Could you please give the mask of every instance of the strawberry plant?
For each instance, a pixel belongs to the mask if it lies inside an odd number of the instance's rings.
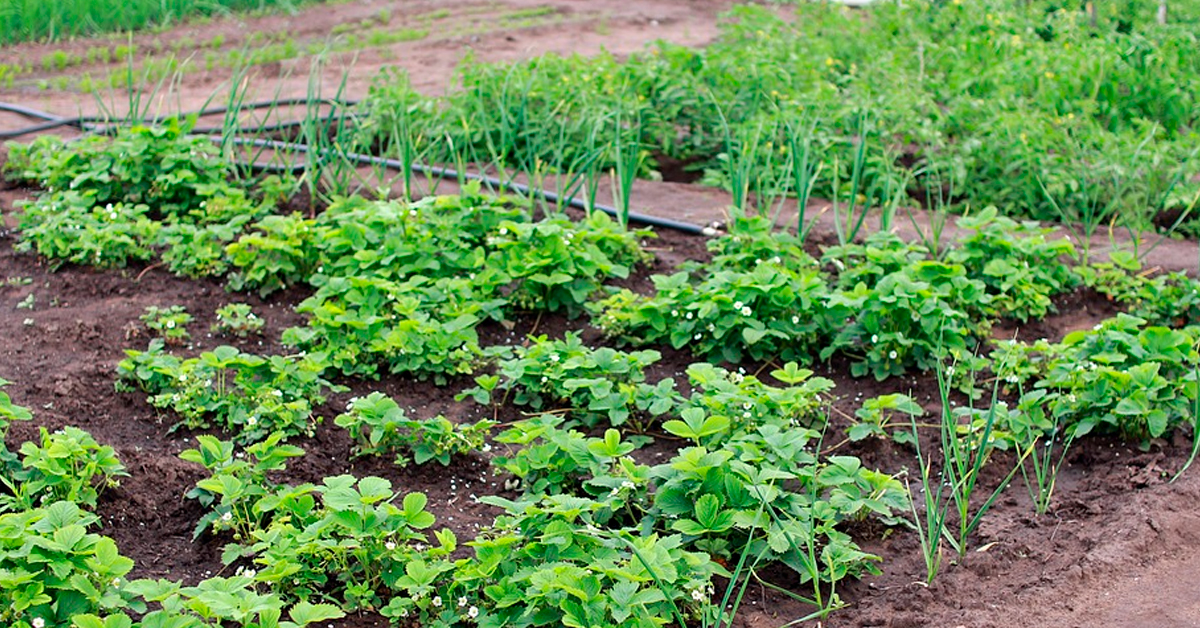
[[[511,486],[518,488],[526,495],[538,495],[577,494],[592,478],[607,475],[610,469],[638,447],[641,440],[622,441],[620,431],[609,428],[602,438],[590,437],[579,431],[562,429],[563,417],[545,414],[516,423],[495,438],[498,443],[522,446],[515,453],[496,457],[493,461],[494,468],[510,473],[515,480]],[[637,488],[620,484],[612,488],[601,484],[593,485],[606,492],[614,488]]]
[[[0,622],[13,628],[70,628],[74,617],[85,613],[110,612],[136,604],[124,578],[133,567],[133,561],[119,554],[116,544],[109,538],[90,532],[100,521],[98,517],[82,510],[75,504],[67,501],[56,501],[19,512],[0,514],[0,583]]]
[[[256,334],[261,335],[265,323],[263,319],[253,312],[250,305],[243,303],[229,303],[217,309],[215,313],[216,321],[212,327],[212,331],[222,335],[243,338]]]
[[[913,434],[908,424],[913,418],[924,416],[925,410],[906,394],[888,394],[865,400],[862,405],[855,413],[856,422],[848,429],[848,436],[851,441],[857,441],[872,437],[883,439],[892,439],[898,443],[912,443]],[[897,423],[898,415],[905,417]]]
[[[850,370],[855,377],[870,373],[880,380],[902,374],[910,367],[931,370],[943,356],[957,352],[966,353],[983,332],[984,324],[976,322],[991,300],[982,282],[968,278],[962,266],[931,261],[921,261],[902,270],[885,275],[872,288],[861,282],[852,290],[835,294],[829,301],[832,320],[848,320],[821,354],[824,359],[841,350],[854,357]]]
[[[301,303],[296,310],[311,317],[307,326],[287,329],[282,336],[284,344],[327,354],[330,366],[346,374],[376,376],[381,366],[393,373],[410,372],[438,377],[471,372],[482,354],[477,338],[476,325],[483,318],[497,312],[500,302],[479,300],[467,278],[433,280],[418,276],[401,282],[371,277],[317,277],[313,280],[320,286],[315,294]]]
[[[947,254],[947,261],[963,265],[970,277],[983,281],[991,298],[988,312],[1001,316],[1011,317],[1023,322],[1042,318],[1053,309],[1050,297],[1074,288],[1079,278],[1062,259],[1075,257],[1075,249],[1067,239],[1047,241],[1046,236],[1053,230],[1038,228],[1035,223],[1020,223],[998,215],[995,207],[989,207],[977,215],[961,218],[957,225],[972,232]]]
[[[658,351],[621,352],[608,348],[590,349],[583,344],[578,333],[568,332],[563,340],[551,340],[546,336],[531,337],[528,345],[514,347],[511,357],[500,360],[496,379],[486,376],[479,378],[481,385],[463,392],[458,398],[471,397],[482,403],[491,403],[501,389],[506,401],[538,411],[569,409],[568,417],[592,426],[602,423],[620,427],[636,414],[659,416],[673,408],[678,396],[669,380],[654,386],[645,383],[645,369],[660,358]]]
[[[186,327],[192,320],[192,316],[181,306],[173,306],[162,308],[155,306],[149,306],[139,318],[146,327],[155,335],[162,339],[166,345],[177,346],[184,344],[191,337]]]
[[[260,593],[252,576],[236,575],[228,578],[218,576],[206,579],[192,587],[184,587],[180,583],[163,580],[137,580],[129,583],[126,589],[147,601],[159,605],[161,609],[148,612],[136,624],[124,613],[103,618],[92,614],[82,615],[73,619],[73,628],[151,628],[167,626],[175,628],[220,628],[224,626],[235,625],[251,628],[303,628],[308,625],[344,617],[345,613],[333,605],[298,602],[286,610],[287,620],[283,620],[285,603],[278,595]]]
[[[254,531],[240,555],[251,555],[260,567],[256,576],[282,594],[302,598],[319,593],[341,599],[341,605],[348,610],[381,608],[386,586],[395,584],[409,561],[420,559],[418,547],[429,541],[423,531],[433,525],[434,517],[424,509],[428,499],[421,493],[410,493],[399,499],[389,480],[376,477],[355,478],[349,475],[324,478],[321,484],[288,488],[258,501],[254,508],[270,515],[270,524]],[[454,534],[438,533],[440,546],[427,551],[434,557],[450,553],[455,547]],[[239,555],[226,548],[227,559]]]
[[[194,358],[180,359],[165,352],[163,342],[154,340],[146,351],[126,351],[128,357],[118,364],[118,375],[124,388],[135,387],[151,395],[149,401],[154,407],[169,409],[181,418],[172,429],[183,427],[193,429],[217,426],[234,433],[234,440],[240,443],[256,442],[277,431],[292,435],[311,433],[315,407],[324,402],[324,390],[340,390],[320,376],[328,365],[322,353],[308,354],[297,357],[274,356],[266,357],[243,353],[233,347],[223,346]]]
[[[623,289],[593,306],[594,323],[608,335],[624,343],[639,345],[667,343],[676,348],[689,347],[694,354],[710,359],[737,362],[745,358],[764,360],[776,358],[808,362],[814,357],[826,322],[825,303],[829,291],[814,262],[789,235],[772,233],[761,221],[745,220],[731,224],[731,233],[708,243],[715,256],[709,267],[689,266],[690,271],[651,277],[656,291],[648,297]]]
[[[232,455],[232,444],[208,437],[201,439],[201,448],[184,452],[181,457],[204,465],[213,475],[197,484],[192,494],[213,509],[196,528],[197,536],[210,526],[213,530],[234,529],[233,542],[224,547],[223,560],[228,563],[248,558],[260,567],[251,578],[287,598],[330,597],[349,610],[378,608],[387,587],[395,585],[409,561],[446,556],[457,546],[452,533],[437,532],[438,547],[420,549],[428,539],[422,531],[434,524],[434,517],[424,509],[427,499],[423,493],[407,493],[399,506],[390,481],[379,477],[356,478],[349,475],[324,478],[319,485],[286,486],[264,482],[267,472],[283,469],[286,459],[303,454],[298,448],[279,445],[279,435],[245,450],[248,460]]]
[[[823,424],[825,417],[821,410],[828,402],[827,394],[835,387],[831,380],[821,377],[812,377],[813,371],[801,368],[795,363],[788,363],[770,372],[771,377],[785,385],[781,387],[773,386],[752,375],[748,375],[703,363],[689,365],[686,371],[691,385],[695,391],[683,407],[702,410],[706,415],[725,417],[729,423],[728,430],[747,430],[764,423],[778,423],[798,427],[814,427]]]
[[[3,388],[11,383],[0,377],[0,468],[6,475],[20,467],[16,457],[9,450],[6,444],[6,440],[9,428],[13,421],[24,421],[32,419],[32,413],[26,408],[13,403],[8,393],[4,392]]]
[[[102,491],[118,485],[118,478],[128,474],[110,446],[102,446],[83,430],[69,426],[52,433],[44,428],[40,429],[41,445],[31,441],[25,442],[20,449],[21,457],[20,468],[6,477],[0,477],[0,481],[10,489],[12,495],[0,495],[0,510],[20,512],[48,502],[67,501],[94,509]]]
[[[277,432],[237,453],[233,442],[221,440],[211,435],[201,435],[197,437],[198,448],[185,450],[179,454],[180,459],[204,466],[210,477],[201,480],[186,496],[199,502],[208,512],[198,521],[193,534],[193,541],[206,531],[233,530],[235,542],[249,539],[249,534],[263,524],[265,514],[254,509],[258,500],[275,493],[285,487],[270,480],[269,473],[284,471],[287,460],[305,455],[299,447],[283,444],[283,433]]]
[[[484,598],[476,617],[469,617],[481,626],[533,625],[541,620],[563,625],[636,627],[656,624],[668,617],[698,618],[714,610],[709,601],[714,576],[728,576],[728,572],[704,553],[687,551],[682,535],[637,534],[633,529],[598,528],[596,517],[608,509],[608,504],[587,498],[560,496],[514,502],[493,497],[482,500],[506,510],[473,545],[475,557],[455,564],[454,583],[471,591],[483,591]],[[465,610],[460,608],[451,616],[426,611],[416,618],[425,625],[447,626]],[[397,597],[384,612],[397,618],[415,606],[410,600]]]
[[[1040,343],[1030,346],[1005,344],[993,356],[999,378],[1012,384],[1024,384],[1046,392],[1039,402],[1047,408],[1047,417],[1061,417],[1075,438],[1095,430],[1115,433],[1146,445],[1151,438],[1161,437],[1169,430],[1188,421],[1197,392],[1194,367],[1198,361],[1196,327],[1177,330],[1147,325],[1144,319],[1121,314],[1089,330],[1069,333],[1060,344]]]
[[[318,251],[311,246],[315,221],[294,213],[286,216],[274,215],[264,217],[253,225],[251,230],[226,247],[230,265],[236,269],[229,277],[229,289],[236,290],[257,289],[260,295],[264,296],[306,279],[318,266]]]
[[[751,271],[717,270],[701,280],[684,272],[668,276],[654,275],[655,295],[647,297],[623,290],[597,303],[595,323],[608,335],[628,344],[641,345],[667,343],[676,348],[689,347],[697,356],[734,362],[744,359],[766,360],[777,357],[809,363],[816,354],[825,315],[824,304],[828,290],[816,270],[794,271],[779,263],[768,260]]]
[[[46,191],[23,209],[20,224],[23,249],[33,249],[56,264],[64,262],[112,268],[150,259],[160,250],[172,271],[191,276],[218,274],[225,269],[223,245],[232,240],[245,223],[268,213],[285,186],[276,176],[262,181],[262,200],[251,199],[246,189],[230,182],[237,173],[206,138],[188,136],[191,123],[172,119],[156,127],[137,126],[119,130],[114,137],[90,136],[69,143],[52,136],[42,136],[29,145],[10,144],[10,156],[4,167],[16,179],[38,184]]]
[[[106,268],[122,268],[132,262],[152,259],[154,252],[152,245],[160,230],[160,224],[151,218],[149,205],[119,202],[101,205],[74,190],[69,190],[41,196],[23,209],[21,224],[22,242],[17,246],[21,250],[33,250],[52,261],[53,266],[68,263]]]
[[[610,277],[626,278],[633,266],[648,259],[634,238],[648,236],[648,231],[630,234],[601,212],[593,212],[578,226],[563,218],[552,218],[536,223],[502,223],[493,241],[496,252],[488,257],[488,265],[500,269],[512,282],[501,290],[511,305],[519,309],[576,312],[600,287],[603,280]]]
[[[354,451],[356,456],[395,454],[395,463],[404,467],[408,462],[405,451],[410,453],[414,462],[419,465],[434,460],[447,467],[453,456],[486,449],[485,440],[491,428],[497,424],[493,421],[482,420],[472,424],[456,425],[443,416],[420,420],[410,419],[394,400],[376,391],[364,397],[352,399],[347,406],[347,412],[335,417],[335,423],[348,431],[356,444]]]

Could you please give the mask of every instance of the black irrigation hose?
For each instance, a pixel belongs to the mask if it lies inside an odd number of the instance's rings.
[[[537,195],[548,202],[557,203],[563,198],[557,193],[481,174],[459,172],[453,169],[414,163],[406,166],[416,173],[444,179],[462,179],[478,181],[494,189],[502,189],[528,196]],[[13,131],[0,131],[0,138],[11,138],[64,126],[72,126],[86,132],[95,131],[93,125],[108,122],[94,117],[64,117],[10,103],[0,102],[0,110],[18,114],[44,122]],[[713,235],[716,230],[689,223],[630,211],[627,216],[629,221],[649,226],[670,229],[693,235]],[[307,144],[258,139],[232,138],[235,144],[309,153],[310,148]],[[345,158],[360,164],[380,165],[402,171],[406,165],[398,160],[346,152]],[[254,109],[312,103],[308,99],[294,98],[281,100],[250,103],[240,106],[239,109]],[[222,106],[184,114],[201,117],[227,113],[231,108]],[[304,171],[304,166],[250,166],[257,169],[295,172]],[[616,208],[595,204],[592,208],[618,218],[622,214]],[[567,201],[568,206],[578,209],[588,210],[587,202],[572,196]],[[276,130],[298,126],[301,122],[286,122],[259,130]],[[356,105],[358,101],[322,101],[322,104],[347,107]],[[158,122],[164,118],[155,118],[150,122]],[[205,129],[211,132],[219,129]]]
[[[0,110],[43,121],[43,122],[11,131],[0,131],[0,139],[10,139],[34,133],[66,126],[73,127],[86,132],[103,132],[107,129],[96,129],[95,125],[114,124],[106,118],[94,116],[64,117],[10,103],[0,102]],[[312,103],[306,98],[297,97],[286,99],[248,103],[239,106],[238,110],[252,110],[284,106],[307,105]],[[205,117],[223,114],[231,110],[230,106],[219,106],[171,116],[160,116],[147,119],[146,123],[159,124],[168,118],[178,117],[185,118],[190,116]],[[305,121],[290,121],[257,127],[259,131],[275,131],[302,125]],[[338,101],[330,100],[321,100],[319,104],[337,107],[353,107],[361,101],[353,100]],[[221,131],[223,127],[204,127],[191,129],[193,133],[207,135]],[[329,120],[333,116],[322,116],[318,120]]]
[[[460,173],[454,169],[414,163],[408,166],[413,172],[443,179],[462,179],[478,181],[494,189],[503,189],[526,196],[537,195],[549,202],[558,202],[562,197],[557,193],[532,187],[512,181],[505,181],[495,177],[468,172]],[[712,235],[716,232],[711,228],[665,218],[630,211],[627,217],[629,221],[645,225],[670,229],[694,235]],[[307,144],[284,142],[273,140],[234,138],[232,143],[282,150],[308,152],[310,148]],[[382,165],[401,171],[407,166],[398,160],[355,153],[344,153],[345,158],[360,164]],[[591,207],[613,217],[618,217],[622,214],[615,208],[598,204]],[[587,210],[588,206],[584,200],[571,196],[567,201],[568,206],[578,209]]]

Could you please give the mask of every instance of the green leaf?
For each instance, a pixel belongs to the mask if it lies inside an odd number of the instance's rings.
[[[313,604],[306,601],[301,601],[291,608],[288,614],[289,618],[298,625],[302,627],[312,623],[342,618],[346,615],[341,609],[331,604]]]

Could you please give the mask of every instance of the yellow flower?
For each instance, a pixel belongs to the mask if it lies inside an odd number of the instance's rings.
[[[1045,78],[1049,79],[1053,79],[1055,78],[1055,74],[1054,73],[1050,71],[1046,71],[1044,74]]]
[[[825,61],[826,66],[831,67],[835,64],[834,58],[828,57]]]

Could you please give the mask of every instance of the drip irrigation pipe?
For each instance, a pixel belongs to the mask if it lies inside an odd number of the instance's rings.
[[[553,204],[565,199],[568,206],[586,211],[589,207],[585,201],[574,196],[566,198],[554,192],[477,173],[462,172],[449,168],[414,163],[408,166],[413,172],[443,179],[461,179],[478,181],[495,190],[502,189],[526,196],[536,195]],[[670,229],[694,235],[712,235],[716,232],[710,227],[704,227],[690,223],[634,212],[627,215],[629,221],[644,225]],[[232,138],[233,143],[286,151],[309,152],[310,148],[307,144],[258,139]],[[398,160],[356,153],[342,153],[346,159],[362,164],[382,165],[402,172],[406,166]],[[620,217],[621,213],[615,208],[597,204],[591,208],[614,217]]]
[[[526,196],[538,196],[548,202],[555,203],[565,200],[567,205],[573,208],[587,210],[589,205],[583,200],[572,196],[565,198],[558,193],[482,174],[462,172],[449,168],[414,163],[406,165],[398,160],[357,153],[344,153],[344,157],[359,164],[379,165],[402,171],[407,167],[413,172],[436,178],[478,181],[495,190],[505,190]],[[0,138],[11,138],[64,126],[72,126],[86,132],[97,132],[94,126],[108,122],[94,117],[64,117],[10,103],[0,102],[0,110],[18,114],[44,122],[13,131],[0,131]],[[630,222],[649,226],[670,229],[693,235],[714,235],[715,229],[689,223],[630,211],[626,216]],[[307,144],[272,140],[233,137],[229,139],[233,144],[307,153],[313,151]],[[243,104],[238,109],[259,109],[282,105],[311,104],[307,99],[296,98]],[[201,117],[226,113],[231,107],[216,107],[182,115]],[[251,168],[266,170],[273,169],[301,173],[305,165],[273,167],[250,164]],[[615,208],[598,204],[591,207],[613,217],[620,217],[622,213]],[[322,104],[350,107],[359,101],[321,101]],[[280,129],[297,126],[298,122],[286,122],[275,126]],[[165,118],[153,118],[152,123]],[[259,130],[272,130],[269,126]]]
[[[73,127],[85,132],[105,133],[110,127],[118,124],[107,118],[96,116],[65,117],[11,103],[0,102],[0,110],[43,121],[39,123],[11,131],[0,131],[0,139],[9,139],[66,126]],[[238,111],[314,104],[307,99],[298,97],[271,101],[263,101],[243,104],[237,107]],[[169,118],[204,117],[225,114],[232,109],[228,106],[219,106],[180,114],[176,116],[158,116],[146,119],[145,123],[160,124]],[[307,121],[288,121],[270,125],[261,125],[254,128],[260,132],[282,130],[303,125]],[[337,101],[333,100],[321,100],[317,104],[336,108],[356,106],[360,101],[354,100]],[[222,131],[224,127],[202,127],[192,129],[192,133],[206,135],[212,134]],[[333,119],[332,115],[315,118],[320,121],[327,121]]]

